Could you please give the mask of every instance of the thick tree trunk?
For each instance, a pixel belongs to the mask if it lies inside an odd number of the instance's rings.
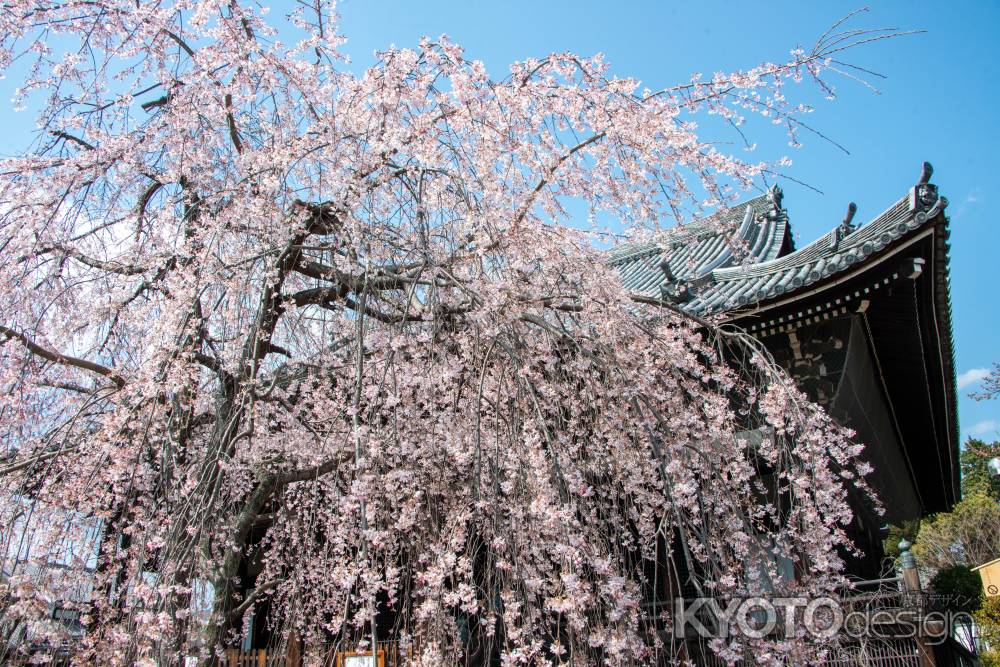
[[[215,595],[212,610],[204,636],[205,646],[209,653],[207,665],[212,661],[211,654],[223,646],[229,633],[241,619],[234,617],[234,611],[237,607],[235,595],[237,591],[233,584],[233,579],[237,576],[244,553],[244,549],[256,519],[277,488],[277,479],[273,476],[267,476],[259,482],[245,500],[234,524],[229,531],[225,543],[225,554],[212,579],[212,584]],[[236,549],[228,545],[237,545]]]

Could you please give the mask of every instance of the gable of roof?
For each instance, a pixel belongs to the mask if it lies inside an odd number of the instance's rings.
[[[696,284],[715,270],[740,264],[754,264],[775,259],[793,247],[787,213],[781,206],[781,191],[776,187],[766,193],[733,207],[712,224],[696,221],[670,230],[657,240],[619,246],[610,252],[609,263],[617,268],[627,290],[658,297],[662,287],[687,283]]]
[[[701,226],[700,236],[682,235],[672,240],[623,246],[612,253],[608,261],[618,269],[626,288],[646,296],[670,300],[685,311],[699,315],[721,314],[770,300],[808,286],[845,271],[934,220],[947,204],[947,200],[938,196],[935,186],[922,183],[870,222],[857,229],[846,222],[798,251],[783,252],[790,229],[787,213],[775,204],[771,194],[752,199],[731,210],[744,212],[745,219],[735,233],[726,231],[727,218],[711,228]],[[746,249],[741,253],[738,248],[741,243]]]

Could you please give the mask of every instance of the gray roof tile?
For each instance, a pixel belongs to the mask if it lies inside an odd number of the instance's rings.
[[[674,279],[671,283],[689,285],[694,296],[678,306],[690,312],[702,315],[722,312],[800,289],[844,270],[932,220],[948,203],[941,197],[928,209],[918,205],[912,191],[867,224],[850,231],[838,241],[837,228],[797,251],[781,253],[790,234],[786,211],[776,207],[770,194],[762,195],[733,208],[715,225],[694,222],[664,236],[661,240],[621,246],[611,251],[609,260],[619,271],[626,289],[658,298],[667,282],[660,265],[665,260]]]

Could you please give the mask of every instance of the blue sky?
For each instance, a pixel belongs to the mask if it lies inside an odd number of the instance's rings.
[[[862,48],[847,59],[887,76],[877,82],[880,95],[846,79],[836,80],[838,97],[833,103],[819,99],[809,122],[849,150],[849,155],[824,141],[804,136],[802,150],[789,150],[785,135],[766,128],[755,136],[762,158],[789,154],[794,163],[787,173],[823,191],[822,195],[790,182],[781,183],[800,247],[840,223],[849,200],[858,203],[857,221],[868,221],[901,196],[917,181],[923,159],[935,165],[935,181],[949,200],[952,223],[951,273],[957,371],[961,374],[989,367],[1000,355],[1000,286],[987,277],[1000,256],[1000,223],[991,206],[1000,206],[1000,38],[1000,3],[878,2],[854,22],[858,26],[924,29],[927,33]],[[340,8],[348,52],[359,66],[369,63],[372,50],[388,45],[413,46],[421,36],[446,34],[465,46],[467,57],[481,59],[498,78],[512,61],[564,50],[586,55],[603,52],[617,75],[636,77],[652,89],[687,80],[691,73],[750,67],[761,61],[782,59],[798,43],[809,47],[834,21],[863,6],[860,2],[723,2],[718,0],[679,2],[604,2],[548,0],[493,2],[344,0]],[[966,397],[976,383],[962,387],[959,400],[962,435],[1000,439],[1000,401],[977,402]]]
[[[927,33],[863,48],[847,59],[888,76],[878,82],[880,96],[846,79],[837,80],[837,101],[819,100],[809,122],[849,150],[850,155],[821,140],[805,136],[802,150],[790,150],[785,135],[767,129],[754,135],[762,159],[788,154],[794,160],[789,175],[822,190],[822,195],[792,182],[782,182],[798,245],[805,244],[838,224],[850,200],[859,205],[856,221],[868,221],[906,192],[918,177],[922,160],[930,160],[936,169],[934,180],[951,202],[948,212],[952,220],[952,295],[957,371],[968,379],[1000,358],[1000,287],[990,277],[1000,251],[1000,223],[992,213],[1000,191],[1000,124],[996,108],[1000,102],[1000,2],[878,2],[855,25],[923,29]],[[691,73],[750,67],[763,60],[781,60],[797,44],[809,45],[837,19],[861,6],[859,2],[668,2],[603,2],[551,0],[478,2],[450,0],[343,0],[341,30],[349,40],[346,49],[357,68],[369,63],[373,50],[391,45],[415,46],[421,36],[447,34],[466,47],[467,57],[483,60],[496,77],[503,77],[509,62],[562,50],[588,55],[603,51],[616,74],[639,78],[651,89],[687,80]],[[977,403],[965,395],[977,385],[973,382],[960,389],[961,434],[1000,440],[1000,401]],[[14,115],[8,104],[1,109],[0,152],[8,154],[26,145],[32,120],[24,114]],[[275,15],[287,7],[287,0],[272,2]],[[9,86],[2,85],[0,91],[9,99]]]

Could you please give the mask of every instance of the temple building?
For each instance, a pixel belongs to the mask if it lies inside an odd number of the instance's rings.
[[[859,496],[850,533],[865,555],[848,563],[851,575],[870,580],[882,572],[884,526],[948,510],[959,498],[959,447],[949,290],[947,201],[929,181],[933,170],[927,162],[917,185],[866,224],[855,224],[853,202],[840,224],[812,243],[796,250],[792,234],[792,219],[778,187],[733,208],[728,216],[710,226],[696,222],[672,230],[656,241],[618,246],[609,259],[631,291],[667,302],[696,317],[738,327],[759,339],[811,399],[823,405],[837,421],[855,431],[875,472],[868,479],[885,505],[882,517]]]

